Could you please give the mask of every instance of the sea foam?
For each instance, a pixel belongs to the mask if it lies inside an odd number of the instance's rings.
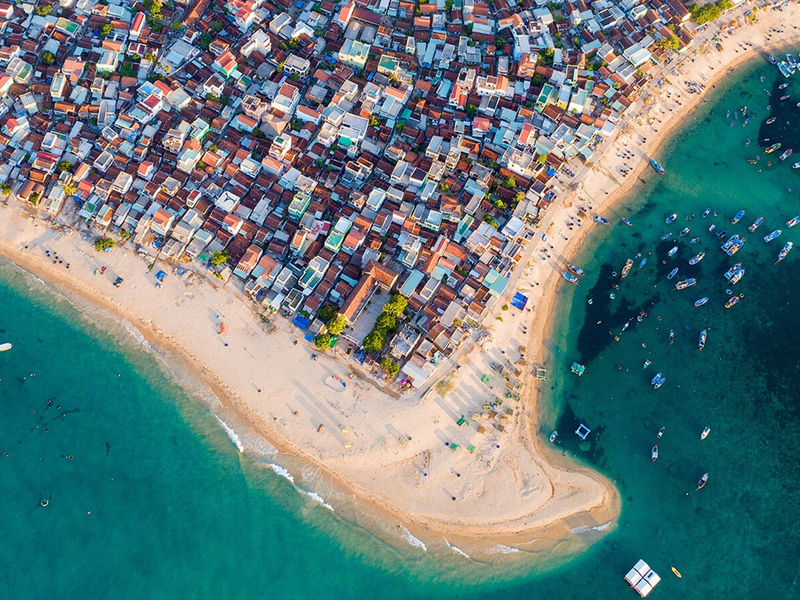
[[[420,540],[411,534],[406,528],[401,526],[400,528],[403,533],[404,539],[412,546],[422,549],[423,551],[427,551],[426,545]]]
[[[294,479],[292,475],[283,467],[274,463],[266,463],[266,466],[272,470],[278,475],[284,478],[293,484],[294,484]]]
[[[333,512],[335,512],[333,507],[320,495],[312,491],[300,490],[303,493],[324,507]]]
[[[496,552],[504,554],[508,554],[520,552],[520,548],[511,547],[503,544],[499,544],[495,546]]]
[[[245,449],[243,444],[241,440],[234,430],[226,423],[216,415],[214,416],[220,424],[223,429],[234,444],[240,453],[243,453]]]
[[[468,559],[472,558],[465,552],[459,548],[451,544],[445,539],[444,540],[445,544],[457,554],[458,554]]]

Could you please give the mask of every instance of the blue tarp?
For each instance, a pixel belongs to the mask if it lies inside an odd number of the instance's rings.
[[[155,276],[157,280],[162,281],[166,278],[167,274],[162,270],[157,272],[156,276]]]
[[[301,315],[297,315],[293,321],[293,325],[299,328],[300,330],[305,331],[310,324],[310,320],[306,318]]]
[[[515,308],[520,310],[524,310],[528,300],[528,298],[519,292],[516,292],[513,297],[511,301],[511,305]]]

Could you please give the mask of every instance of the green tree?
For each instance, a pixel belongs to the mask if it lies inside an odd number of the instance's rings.
[[[70,182],[65,183],[61,186],[64,193],[68,196],[72,196],[76,193],[77,189],[76,185],[70,181]]]
[[[66,172],[73,173],[74,165],[68,160],[65,159],[58,162],[56,167],[58,171],[62,173]]]
[[[398,374],[399,370],[399,365],[390,358],[388,357],[384,357],[381,362],[381,367],[384,372],[388,375],[392,377]]]
[[[470,117],[474,117],[478,112],[478,109],[472,104],[470,103],[466,105],[465,110],[466,114]]]
[[[100,39],[105,38],[109,36],[112,32],[114,27],[110,24],[106,24],[101,27],[100,32]]]
[[[344,331],[346,324],[345,318],[341,315],[337,314],[337,315],[327,322],[327,328],[329,333],[333,335],[340,335]]]
[[[517,187],[516,181],[514,177],[510,176],[505,178],[502,184],[503,187],[507,189],[513,189]]]
[[[382,310],[383,313],[397,317],[403,314],[404,311],[407,306],[407,299],[397,292],[391,294],[390,298],[384,306]]]
[[[371,116],[369,121],[369,125],[376,128],[380,128],[382,124],[382,122],[378,117],[373,115],[374,116]]]
[[[210,44],[213,40],[213,38],[207,31],[200,36],[198,40],[198,45],[202,50],[207,51],[209,50]]]
[[[390,314],[386,312],[382,312],[378,317],[375,324],[375,329],[381,330],[387,332],[392,332],[398,329],[398,320],[397,316]]]
[[[660,48],[664,50],[673,50],[677,51],[680,47],[680,39],[675,35],[673,34],[668,37],[663,37],[656,42],[656,45]]]
[[[224,264],[229,260],[230,254],[228,250],[217,251],[213,252],[210,259],[211,264],[215,266],[220,266]]]
[[[11,189],[10,185],[6,183],[2,183],[1,185],[0,183],[0,194],[7,196],[11,193]]]
[[[222,31],[223,27],[222,23],[221,23],[217,21],[212,21],[211,26],[210,24],[211,29],[218,33]]]
[[[363,346],[366,351],[370,353],[377,353],[382,349],[386,341],[385,335],[379,331],[373,330],[363,339]]]
[[[337,307],[332,304],[328,304],[320,309],[317,313],[317,317],[323,322],[327,324],[329,322],[335,317],[337,316],[338,312]]]
[[[314,339],[314,343],[317,348],[321,349],[325,349],[330,347],[331,339],[332,341],[332,336],[327,333],[317,335]]]
[[[115,244],[114,240],[110,238],[102,237],[95,240],[94,245],[96,250],[99,251],[109,250],[114,248]]]
[[[44,51],[41,56],[41,59],[44,64],[50,65],[54,63],[55,61],[55,56],[52,52],[48,51]]]
[[[180,31],[182,28],[182,26],[180,22],[179,21],[175,21],[174,23],[173,21],[172,27],[173,31]]]
[[[405,127],[406,123],[404,120],[401,120],[396,123],[395,127],[396,133],[401,134],[402,133]]]
[[[49,15],[52,11],[52,6],[50,5],[38,5],[35,10],[36,14],[40,16],[45,16]]]

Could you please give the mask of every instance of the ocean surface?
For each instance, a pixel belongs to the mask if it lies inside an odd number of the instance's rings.
[[[800,82],[778,92],[776,69],[758,61],[726,79],[663,150],[664,177],[647,174],[648,183],[606,215],[613,225],[596,228],[576,262],[588,272],[577,288],[565,282],[548,369],[550,390],[541,405],[541,436],[560,431],[555,449],[594,467],[612,479],[622,492],[622,514],[618,527],[582,554],[554,569],[533,558],[499,566],[472,561],[444,543],[426,547],[402,530],[408,548],[392,548],[359,525],[311,470],[246,436],[209,398],[197,399],[202,389],[128,330],[87,307],[76,307],[30,276],[0,260],[0,339],[15,345],[0,358],[0,598],[31,598],[244,599],[267,598],[637,598],[622,579],[637,559],[644,558],[664,579],[651,598],[800,598],[800,466],[794,446],[800,432],[796,380],[800,367],[799,248],[776,266],[777,253],[788,239],[800,244],[800,227],[790,230],[784,223],[800,211],[800,173],[763,150],[779,135],[784,149],[797,143],[800,110],[782,102],[778,133],[762,123],[783,93],[800,100]],[[726,257],[708,228],[712,224],[748,239],[735,258]],[[721,274],[739,260],[747,270],[741,282],[731,287]],[[744,106],[758,113],[745,128],[732,114]],[[728,287],[745,296],[731,309],[723,308]],[[677,292],[673,283],[691,275],[699,280],[696,286]],[[615,289],[623,265],[628,257],[635,261],[631,274]],[[584,443],[572,433],[581,422],[593,430]],[[648,381],[660,371],[667,383],[653,391]],[[587,366],[581,378],[568,372],[573,360]],[[702,249],[707,255],[696,267],[687,266],[687,260]],[[767,245],[762,237],[778,227],[784,234]],[[753,235],[746,228],[759,215],[766,221]],[[698,333],[707,328],[707,347],[698,352]],[[708,471],[708,485],[696,492],[698,478]],[[661,455],[654,464],[649,453],[657,441]],[[730,219],[741,209],[747,214],[737,226]],[[680,274],[670,282],[665,275],[677,265]],[[663,219],[674,211],[679,217],[669,227]],[[709,303],[695,309],[693,302],[704,295]],[[708,425],[712,433],[702,442],[699,433]],[[575,536],[597,537],[598,533],[580,530]],[[671,565],[682,571],[682,580],[671,575]]]

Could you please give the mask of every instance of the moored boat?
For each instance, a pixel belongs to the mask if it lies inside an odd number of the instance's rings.
[[[740,297],[738,296],[733,296],[724,305],[727,310],[739,302]]]
[[[789,84],[790,83],[787,82],[780,84],[778,87],[779,90],[782,90],[787,88]]]
[[[0,344],[0,352],[4,352],[12,349],[12,347],[13,347],[11,343],[4,343]]]
[[[652,364],[650,360],[648,359],[645,361],[642,368],[643,370],[647,368]]]
[[[665,427],[661,427],[658,433],[657,434],[657,438],[660,439],[661,439],[665,431]]]
[[[738,234],[734,234],[725,242],[721,245],[721,249],[725,252],[728,252],[732,246],[740,240],[740,236]]]
[[[780,155],[779,159],[784,162],[787,158],[793,154],[793,150],[794,149],[790,148],[784,152]]]
[[[695,285],[697,281],[696,278],[689,278],[678,282],[675,286],[677,290],[682,290]]]
[[[638,269],[640,269],[644,267],[647,261],[647,258],[643,258],[640,262],[638,266]]]
[[[768,125],[773,123],[776,121],[777,117],[773,116],[766,120],[766,124]]]
[[[670,330],[669,335],[669,343],[671,346],[674,342],[674,338],[675,334],[674,335],[674,330]]]
[[[672,247],[668,253],[669,258],[670,257],[674,256],[677,252],[679,248],[678,246],[674,246],[673,249]]]
[[[701,241],[699,237],[695,237],[690,240],[690,244],[695,244],[700,242]]]
[[[706,208],[702,214],[702,217],[705,218],[710,214],[710,210],[708,207],[707,210]]]
[[[566,272],[562,272],[562,277],[571,283],[577,285],[579,282],[578,278],[574,275],[570,273]]]
[[[700,252],[695,256],[690,259],[689,262],[690,265],[694,265],[698,263],[704,258],[705,254],[704,252]]]
[[[679,578],[682,578],[682,576],[680,572],[674,567],[671,567],[671,569],[674,575]]]
[[[676,267],[668,274],[667,279],[670,280],[677,274],[678,270],[678,268]]]
[[[733,224],[737,224],[745,214],[745,210],[740,210],[734,217],[731,222]]]
[[[632,223],[627,219],[623,217],[621,219],[623,223],[629,226],[632,226]]]
[[[800,162],[796,162],[798,163],[794,163],[792,166],[793,169],[800,169]]]
[[[652,462],[654,462],[658,459],[659,453],[658,446],[654,445],[651,451],[651,458]]]
[[[729,280],[733,285],[739,282],[744,274],[745,270],[742,266],[741,261],[729,269],[724,275],[725,278]]]
[[[766,155],[774,152],[779,149],[780,149],[781,145],[781,143],[775,143],[768,147],[765,151]]]
[[[709,426],[708,428],[707,425],[702,432],[700,438],[701,440],[705,440],[708,436],[711,430]]]
[[[595,218],[595,222],[597,222],[608,225],[609,223],[609,221],[603,217],[600,216],[596,216]]]
[[[679,237],[682,237],[688,234],[690,230],[689,226],[680,231]]]
[[[708,302],[708,297],[705,297],[698,299],[694,304],[695,307],[699,307],[703,305]]]
[[[780,262],[785,259],[788,254],[791,250],[793,246],[793,242],[787,242],[787,243],[784,247],[780,252],[778,256],[777,262],[775,263]]]
[[[702,489],[706,484],[708,480],[709,474],[710,473],[705,473],[700,479],[698,482],[697,489],[698,490]]]
[[[796,216],[791,219],[786,223],[787,227],[791,228],[800,223],[800,215]]]
[[[677,216],[677,214],[675,213],[673,213],[666,218],[665,222],[666,224],[670,224],[676,220]]]
[[[768,243],[775,239],[781,235],[782,231],[778,229],[772,232],[766,236],[764,237],[764,241]]]
[[[567,266],[568,270],[575,274],[575,275],[582,276],[586,273],[582,270],[582,269],[576,266],[571,264],[567,264]]]
[[[631,269],[633,264],[633,260],[628,258],[623,268],[621,275],[621,279],[624,279],[629,273]]]
[[[653,386],[653,388],[657,390],[658,389],[665,383],[666,379],[665,377],[659,374],[659,377]]]
[[[651,165],[656,172],[661,175],[665,174],[665,169],[661,166],[659,162],[654,159],[651,159]]]
[[[758,217],[748,228],[748,229],[751,233],[755,232],[758,227],[762,224],[764,220],[763,217]]]
[[[701,350],[703,349],[706,343],[707,339],[707,330],[702,330],[699,337],[698,345],[698,349]]]

